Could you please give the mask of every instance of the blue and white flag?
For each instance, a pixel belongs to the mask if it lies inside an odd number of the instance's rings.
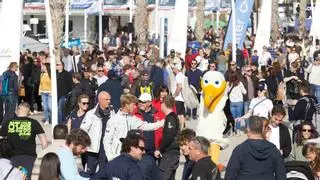
[[[237,48],[242,49],[244,40],[245,38],[247,27],[250,20],[250,18],[249,18],[252,11],[254,0],[237,0],[235,5],[236,11],[236,26],[235,24],[236,30],[236,34],[234,35],[232,34],[233,30],[233,22],[231,17],[230,19],[226,36],[225,37],[224,45],[224,49],[226,49],[228,44],[231,43],[232,43],[232,38],[235,37],[236,39],[236,43],[238,44]],[[231,15],[230,18],[232,15],[231,13]]]
[[[86,9],[90,7],[93,3],[97,1],[98,0],[70,0],[71,9]]]
[[[97,15],[100,11],[102,7],[101,2],[100,0],[96,1],[94,1],[90,7],[86,10],[86,13],[89,15]]]

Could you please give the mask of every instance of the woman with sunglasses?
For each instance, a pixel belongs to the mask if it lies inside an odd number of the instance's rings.
[[[72,111],[71,112],[68,118],[67,125],[68,128],[70,133],[70,131],[71,129],[80,128],[81,123],[84,118],[87,111],[88,111],[89,103],[90,105],[89,99],[90,99],[88,95],[84,94],[83,94],[79,96],[78,101],[77,107]]]
[[[313,139],[318,137],[318,133],[315,129],[313,124],[309,121],[305,121],[301,124],[300,128],[297,133],[295,139],[293,146],[292,157],[293,160],[302,161],[307,161],[307,160],[302,154],[302,149],[305,142],[309,139]]]

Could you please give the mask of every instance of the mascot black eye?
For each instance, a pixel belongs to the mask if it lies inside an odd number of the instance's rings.
[[[218,85],[219,83],[219,81],[215,81],[215,84]]]
[[[209,83],[208,82],[208,80],[204,80],[205,84]]]

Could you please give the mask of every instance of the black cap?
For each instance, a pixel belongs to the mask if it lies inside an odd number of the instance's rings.
[[[116,77],[116,74],[114,70],[109,70],[108,73],[108,75],[107,75],[109,79]]]
[[[176,50],[172,49],[170,51],[171,54],[175,53],[175,51]]]

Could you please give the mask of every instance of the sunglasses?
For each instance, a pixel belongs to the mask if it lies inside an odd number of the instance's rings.
[[[146,101],[140,101],[139,99],[139,103],[144,104],[148,102]]]
[[[138,148],[142,151],[145,151],[145,147],[140,146],[136,147]]]
[[[235,66],[237,64],[230,64],[230,66]]]
[[[196,65],[198,63],[191,63],[192,65]]]
[[[309,129],[302,129],[302,132],[313,132],[313,130]]]
[[[89,105],[89,102],[81,102],[82,105]]]
[[[61,66],[63,64],[56,64],[56,66]]]
[[[97,70],[97,72],[104,72],[104,70]]]
[[[216,68],[216,66],[210,66],[210,68]]]

